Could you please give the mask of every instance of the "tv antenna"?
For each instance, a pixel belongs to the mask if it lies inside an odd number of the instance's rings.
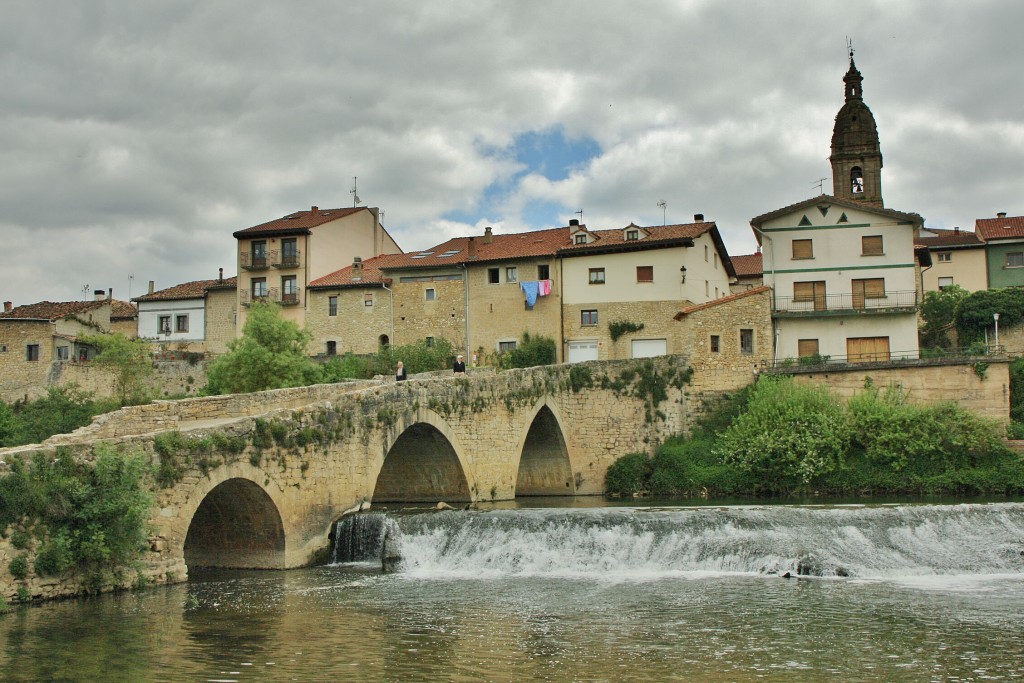
[[[823,189],[823,185],[827,178],[823,177],[816,182],[812,183],[812,187],[817,187],[819,191],[819,195],[824,193]]]
[[[663,226],[667,224],[666,217],[666,209],[667,205],[666,201],[662,199],[657,202],[657,206],[663,210]]]
[[[89,293],[90,289],[90,285],[88,283],[83,285],[83,300],[87,300],[88,298]]]
[[[349,193],[353,195],[353,208],[357,207],[361,200],[357,193],[357,176],[353,176],[353,184],[352,188]]]
[[[131,293],[132,285],[134,278],[134,274],[129,274],[128,279],[128,300],[130,303],[131,299]]]
[[[580,215],[580,219],[579,219],[581,226],[583,223],[583,210],[582,208],[574,214]]]

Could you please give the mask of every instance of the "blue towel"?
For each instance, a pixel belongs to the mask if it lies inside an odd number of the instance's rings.
[[[525,293],[527,306],[533,307],[537,301],[539,290],[539,282],[535,281],[521,281],[521,290]]]

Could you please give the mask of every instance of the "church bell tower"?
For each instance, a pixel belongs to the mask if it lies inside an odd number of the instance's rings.
[[[862,202],[868,205],[883,208],[881,181],[882,158],[876,124],[872,113],[862,99],[862,77],[855,65],[851,48],[849,69],[844,77],[846,101],[836,116],[832,140],[830,161],[833,173],[833,196],[847,200]]]

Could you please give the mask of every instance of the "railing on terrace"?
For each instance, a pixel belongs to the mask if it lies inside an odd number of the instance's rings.
[[[1005,357],[1005,346],[990,345],[986,347],[973,347],[969,349],[956,349],[950,350],[928,349],[900,351],[879,351],[849,355],[830,355],[816,354],[795,358],[791,357],[761,362],[760,373],[783,374],[795,372],[830,370],[864,366],[866,364],[882,364],[892,366],[902,366],[985,362],[990,357]]]
[[[248,306],[258,302],[271,303],[276,303],[283,306],[292,306],[300,304],[299,292],[286,292],[282,294],[279,288],[269,288],[264,295],[255,294],[250,291],[242,291],[240,294],[240,303],[244,306]]]
[[[295,268],[299,266],[301,253],[299,249],[292,252],[280,252],[277,250],[270,250],[270,263],[275,268]]]
[[[883,313],[888,312],[910,312],[916,309],[920,302],[916,290],[886,291],[882,296],[859,293],[827,294],[798,297],[774,297],[773,314],[787,316],[811,316],[841,312]]]

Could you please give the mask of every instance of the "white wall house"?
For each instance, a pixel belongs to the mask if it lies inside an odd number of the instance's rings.
[[[918,357],[917,309],[919,301],[913,236],[924,220],[920,216],[823,195],[752,219],[751,225],[763,250],[763,282],[773,288],[773,316],[777,340],[776,358],[781,359],[820,355],[860,362]]]

